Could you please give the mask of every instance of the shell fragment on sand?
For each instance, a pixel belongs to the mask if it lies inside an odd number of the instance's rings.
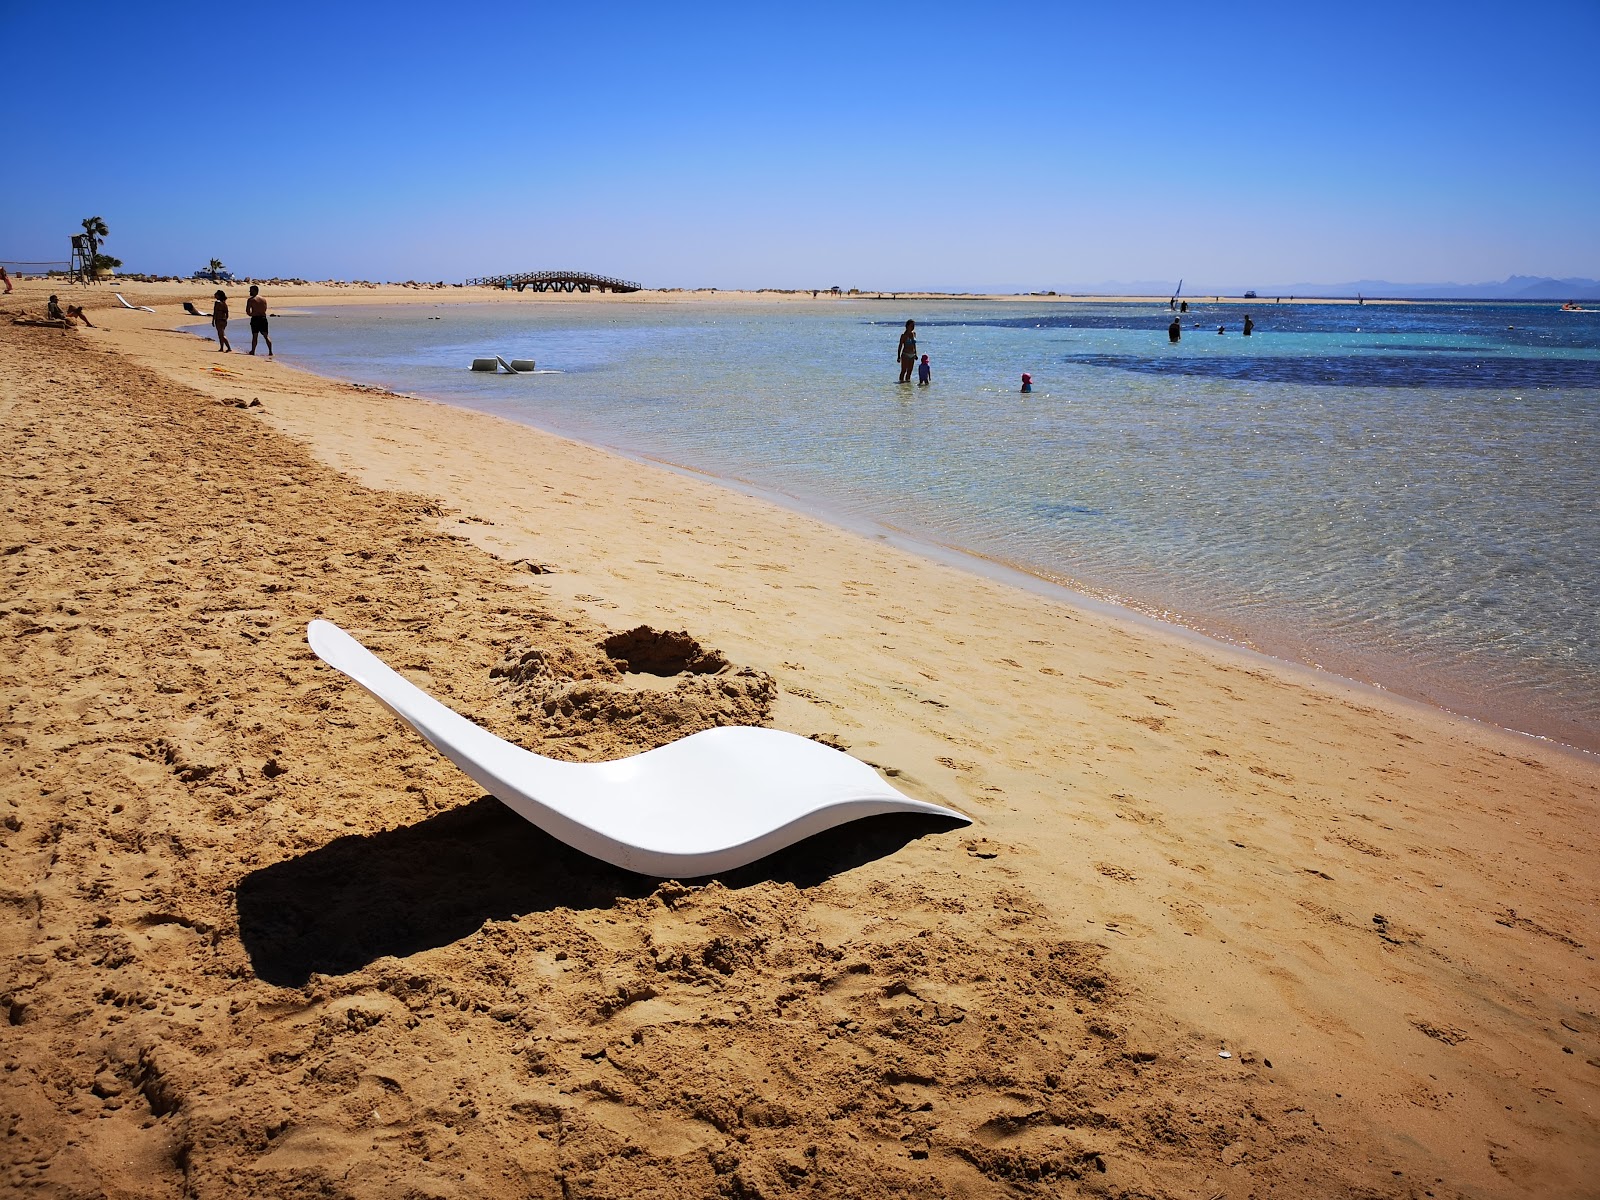
[[[571,847],[626,870],[657,877],[693,878],[738,868],[822,831],[865,817],[889,813],[916,813],[970,823],[962,813],[900,794],[866,764],[818,742],[778,730],[748,726],[715,727],[631,757],[605,763],[571,763],[544,758],[501,739],[436,700],[393,671],[348,634],[328,621],[312,621],[307,640],[319,658],[356,681],[475,781],[523,817]]]

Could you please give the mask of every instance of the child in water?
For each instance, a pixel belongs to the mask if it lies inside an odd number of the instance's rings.
[[[1032,389],[1032,383],[1031,374],[1027,373],[1023,373],[1021,377],[1021,386],[1020,391],[1023,393],[1031,393]]]
[[[931,368],[929,355],[922,354],[918,368],[918,386],[927,386],[931,381]]]

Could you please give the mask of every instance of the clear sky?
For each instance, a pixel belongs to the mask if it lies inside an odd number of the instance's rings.
[[[0,80],[8,111],[0,127],[0,260],[60,258],[83,216],[103,215],[126,271],[185,273],[215,256],[243,275],[447,280],[500,271],[574,266],[655,286],[1064,289],[1104,281],[1193,281],[1198,287],[1351,280],[1478,282],[1519,274],[1600,277],[1600,0],[1499,3],[1069,3],[702,5],[275,2],[255,5],[40,4],[0,0]]]

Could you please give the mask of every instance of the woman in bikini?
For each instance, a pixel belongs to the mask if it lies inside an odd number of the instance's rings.
[[[220,350],[226,352],[231,350],[231,345],[226,335],[226,328],[229,318],[226,293],[220,289],[215,292],[212,316],[212,322],[217,334]]]
[[[900,364],[900,372],[899,383],[909,383],[917,362],[917,349],[914,320],[907,320],[904,331],[900,337],[897,352]]]

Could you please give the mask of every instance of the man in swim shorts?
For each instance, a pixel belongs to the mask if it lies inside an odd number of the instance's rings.
[[[268,331],[267,303],[259,294],[259,286],[251,285],[246,305],[246,310],[249,320],[252,339],[249,354],[255,355],[259,337],[267,342],[268,357],[273,357],[273,347]]]

